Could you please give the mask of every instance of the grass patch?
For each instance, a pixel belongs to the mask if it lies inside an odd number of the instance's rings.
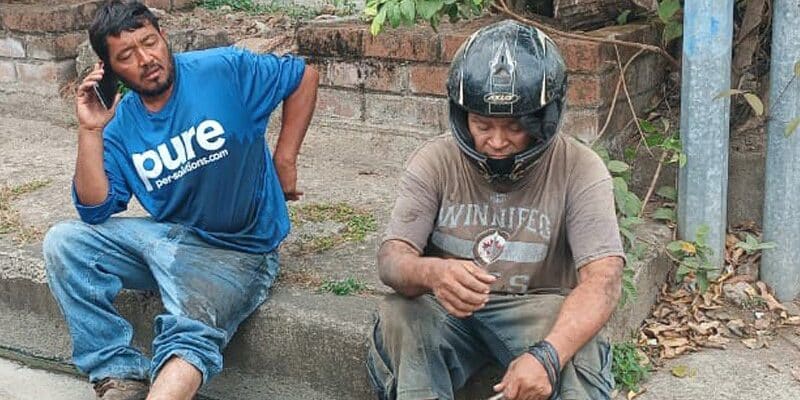
[[[367,289],[366,284],[354,278],[351,277],[339,280],[327,280],[323,282],[318,291],[332,293],[339,296],[343,296],[361,293]]]
[[[0,234],[13,234],[14,241],[21,243],[26,243],[41,238],[42,234],[40,230],[33,227],[25,226],[22,222],[18,212],[11,207],[11,203],[23,195],[37,190],[50,184],[51,180],[36,180],[16,186],[0,186]]]
[[[324,235],[316,235],[309,233],[301,233],[298,241],[299,253],[319,252],[331,249],[343,243],[364,241],[367,235],[377,229],[377,224],[374,217],[367,211],[356,208],[346,203],[320,203],[316,204],[309,204],[299,207],[289,206],[289,216],[293,225],[298,228],[308,223],[319,223],[330,221],[341,224],[344,226],[338,233]]]
[[[245,12],[252,15],[267,14],[283,14],[291,18],[298,19],[310,19],[318,15],[318,11],[311,7],[293,4],[286,4],[272,1],[268,4],[259,3],[253,0],[204,0],[198,4],[200,7],[211,10],[218,10],[223,7],[228,7],[233,11],[238,11]],[[337,6],[337,10],[341,7]]]
[[[639,392],[640,385],[649,374],[649,368],[645,363],[647,357],[640,353],[636,345],[631,341],[627,341],[622,343],[613,344],[612,349],[613,356],[612,371],[617,387],[628,391]]]

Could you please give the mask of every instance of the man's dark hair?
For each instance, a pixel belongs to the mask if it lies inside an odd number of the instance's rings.
[[[158,19],[145,5],[137,1],[125,0],[111,0],[106,2],[97,10],[92,23],[89,29],[89,35],[91,46],[95,52],[105,64],[110,65],[107,38],[109,36],[118,36],[124,31],[134,30],[142,27],[148,23],[153,26],[156,30],[159,30]]]

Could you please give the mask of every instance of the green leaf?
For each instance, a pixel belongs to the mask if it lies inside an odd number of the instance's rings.
[[[639,119],[639,124],[642,130],[646,133],[656,133],[657,129],[653,123],[649,121],[644,119]]]
[[[670,242],[667,246],[666,245],[667,250],[673,253],[679,253],[681,250],[683,241],[679,240],[678,240]]]
[[[400,11],[404,21],[410,24],[414,22],[416,14],[415,13],[415,4],[414,0],[402,0],[400,3]]]
[[[682,29],[683,27],[681,23],[676,21],[672,21],[667,24],[664,29],[662,39],[664,44],[668,44],[672,41],[682,36]]]
[[[624,162],[617,160],[611,160],[608,164],[607,166],[610,172],[617,174],[624,172],[630,169],[629,165]]]
[[[757,95],[750,93],[744,93],[744,97],[757,116],[763,115],[764,110],[764,106],[761,100]]]
[[[380,8],[377,14],[373,19],[370,28],[370,33],[374,36],[378,35],[382,29],[386,18],[387,8],[385,4],[380,7]]]
[[[676,276],[676,280],[679,284],[683,280],[685,276],[686,276],[693,271],[690,269],[685,265],[681,264],[677,269],[675,274]]]
[[[656,194],[663,198],[668,199],[674,201],[677,199],[677,191],[674,187],[670,186],[661,186],[656,192]]]
[[[393,28],[397,28],[400,24],[401,20],[401,13],[399,3],[395,0],[391,0],[384,5],[387,9],[387,17],[390,23]]]
[[[685,153],[680,153],[678,157],[678,159],[679,167],[681,168],[685,166],[687,162],[687,157]]]
[[[784,136],[788,138],[788,137],[792,136],[797,129],[800,124],[800,117],[795,117],[797,118],[792,119],[787,125],[784,132]]]
[[[657,11],[659,18],[664,24],[668,24],[672,19],[676,13],[681,7],[679,0],[663,0],[659,5]]]
[[[677,216],[675,210],[671,208],[661,207],[663,208],[659,208],[653,212],[652,217],[657,220],[664,220],[668,221],[673,222],[677,219]]]
[[[744,91],[736,89],[730,89],[722,92],[721,92],[714,97],[713,100],[715,100],[726,97],[731,97],[731,96],[744,93]]]
[[[704,273],[700,273],[696,274],[696,282],[697,282],[700,293],[705,293],[709,286],[709,281],[707,275]]]
[[[428,20],[433,24],[438,21],[438,18],[434,18],[434,16],[444,5],[443,0],[418,0],[416,4],[416,11],[423,19]]]
[[[625,197],[623,206],[622,210],[624,215],[629,217],[638,215],[642,205],[641,201],[635,194],[631,192],[627,192]]]
[[[618,25],[624,25],[628,23],[628,18],[631,13],[631,10],[627,9],[629,10],[625,10],[617,16],[616,21]]]
[[[800,77],[800,60],[798,60],[794,65],[794,73],[796,76]]]

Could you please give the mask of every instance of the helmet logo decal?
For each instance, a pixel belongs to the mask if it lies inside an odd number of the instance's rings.
[[[484,96],[484,101],[489,104],[498,105],[510,105],[516,103],[520,99],[519,95],[512,93],[497,92],[495,93],[490,93]]]
[[[515,94],[515,79],[516,61],[514,56],[506,41],[502,43],[490,65],[490,92],[484,96],[484,100],[488,105],[489,114],[513,114],[513,104],[519,100],[519,95]]]

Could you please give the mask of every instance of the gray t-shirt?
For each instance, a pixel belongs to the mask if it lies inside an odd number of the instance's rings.
[[[525,293],[559,291],[577,286],[577,270],[592,261],[609,256],[624,256],[615,213],[611,177],[601,159],[591,150],[570,137],[559,134],[537,162],[511,187],[499,187],[488,183],[476,166],[461,153],[451,135],[443,135],[427,142],[414,152],[408,161],[400,182],[399,194],[383,241],[398,240],[406,242],[426,256],[475,260],[498,279],[491,287],[493,293]]]

